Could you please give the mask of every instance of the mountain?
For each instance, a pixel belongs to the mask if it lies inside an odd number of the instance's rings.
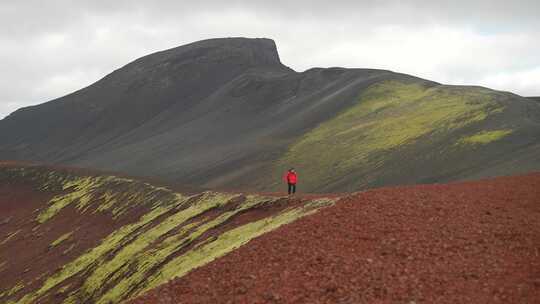
[[[274,42],[268,39],[226,38],[201,41],[142,57],[113,72],[89,87],[43,104],[18,110],[0,121],[0,159],[20,160],[92,168],[138,176],[152,176],[176,183],[205,188],[246,189],[273,191],[280,189],[282,173],[289,167],[295,167],[300,175],[300,191],[320,192],[356,190],[385,185],[439,182],[472,179],[540,170],[540,104],[514,94],[470,86],[450,86],[391,71],[369,69],[317,68],[296,72],[282,64]]]
[[[534,100],[540,102],[540,97],[526,97],[532,100]]]

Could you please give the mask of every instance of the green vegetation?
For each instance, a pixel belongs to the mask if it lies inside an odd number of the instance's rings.
[[[66,190],[72,188],[73,191],[63,195],[59,195],[53,198],[49,203],[49,207],[43,211],[38,215],[37,219],[40,224],[45,222],[54,216],[62,209],[68,205],[75,202],[79,201],[82,206],[86,205],[91,198],[89,194],[92,188],[99,187],[99,184],[95,184],[91,177],[86,177],[67,182],[63,186],[63,190]]]
[[[72,207],[83,216],[98,213],[117,219],[130,219],[125,224],[105,237],[96,245],[38,281],[42,285],[15,299],[5,293],[1,298],[9,303],[35,303],[51,296],[65,296],[63,303],[117,303],[186,273],[215,259],[246,243],[253,238],[315,211],[319,208],[333,203],[334,199],[308,200],[256,221],[227,227],[238,216],[248,211],[274,204],[283,198],[227,193],[205,192],[190,196],[175,193],[166,188],[156,187],[149,184],[113,177],[98,177],[55,174],[34,167],[24,170],[11,170],[11,178],[33,178],[38,184],[40,189],[57,193],[49,202],[36,212],[39,225],[33,228],[38,231],[41,225],[60,215],[66,206]],[[54,247],[71,240],[71,246],[63,252],[68,253],[78,241],[72,231],[67,231],[49,245]],[[145,210],[142,215],[132,218],[129,211],[139,205]],[[70,288],[72,280],[79,281],[83,284],[76,288]],[[7,172],[0,171],[0,177]]]
[[[24,288],[24,286],[23,282],[18,282],[15,286],[11,288],[11,289],[4,292],[0,293],[0,298],[4,297],[8,297],[13,295],[15,294]]]
[[[508,135],[512,133],[513,131],[509,129],[500,129],[502,130],[483,131],[460,139],[458,143],[463,144],[474,144],[472,145],[481,144],[485,144],[499,140]]]
[[[442,86],[426,87],[420,84],[395,81],[385,81],[372,85],[361,94],[357,104],[330,120],[323,123],[307,133],[289,148],[282,158],[275,164],[274,179],[278,180],[283,168],[291,164],[301,169],[302,174],[302,182],[304,189],[314,190],[321,185],[330,185],[341,178],[354,174],[360,175],[375,170],[383,164],[388,155],[423,138],[435,139],[467,126],[484,120],[488,115],[502,111],[503,107],[492,98],[492,91],[487,89]]]
[[[68,284],[64,286],[59,289],[57,293],[61,294],[66,292],[71,286],[72,285]]]
[[[50,219],[67,206],[71,204],[77,204],[77,208],[82,211],[86,211],[92,202],[96,201],[100,196],[95,193],[100,191],[101,187],[108,183],[113,183],[118,181],[118,179],[113,177],[74,177],[73,179],[63,183],[63,190],[68,192],[67,193],[55,196],[49,203],[49,207],[40,213],[37,218],[39,223],[43,223]],[[112,207],[116,201],[115,201],[113,197],[104,197],[109,199],[107,206],[109,208],[103,208],[103,204],[98,211],[105,211]]]
[[[145,290],[151,289],[159,285],[167,282],[170,278],[183,276],[191,270],[206,264],[245,244],[250,240],[254,238],[277,228],[282,225],[289,223],[303,216],[313,213],[318,208],[332,204],[334,200],[326,199],[321,200],[317,200],[300,208],[285,210],[279,214],[250,223],[244,225],[228,231],[220,235],[216,239],[201,245],[174,259],[167,264],[158,272],[150,278]]]
[[[147,270],[157,264],[155,258],[153,263],[149,262],[149,257],[146,251],[151,244],[166,234],[180,225],[184,224],[188,220],[212,208],[218,207],[228,202],[234,195],[227,195],[208,192],[198,201],[187,208],[179,211],[163,219],[156,225],[143,233],[136,235],[133,241],[116,253],[113,259],[105,263],[96,269],[87,279],[83,287],[86,293],[93,295],[106,279],[120,279],[125,278],[129,270],[128,263],[139,264],[141,266],[138,272]],[[108,298],[105,302],[116,299],[141,282],[134,282],[133,278],[141,275],[135,274],[127,279],[135,284],[130,284],[123,290],[119,290],[119,285],[113,289],[116,290],[115,296]],[[173,246],[166,247],[170,252],[183,242],[178,242]],[[163,258],[167,257],[166,253]]]
[[[52,247],[56,247],[57,246],[63,242],[69,239],[73,233],[74,232],[69,232],[65,234],[64,234],[54,241],[52,242],[50,246]]]
[[[90,269],[94,264],[105,258],[116,249],[122,247],[131,240],[130,234],[169,210],[166,208],[156,208],[144,216],[136,223],[127,225],[114,232],[103,240],[101,244],[93,248],[76,259],[74,261],[63,266],[61,270],[54,274],[46,280],[42,287],[34,293],[27,295],[19,301],[22,303],[31,303],[38,297],[44,294],[59,284],[75,275],[79,274]]]

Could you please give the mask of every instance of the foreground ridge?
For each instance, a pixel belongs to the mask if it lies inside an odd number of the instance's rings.
[[[336,205],[277,229],[256,239],[226,256],[152,291],[130,303],[134,304],[151,303],[498,303],[536,303],[540,301],[540,221],[540,172],[527,175],[464,183],[388,188],[367,191],[346,197]]]
[[[174,192],[167,188],[128,178],[84,173],[71,170],[40,166],[0,163],[0,212],[4,216],[0,238],[0,302],[7,303],[118,303],[184,274],[213,260],[247,243],[254,238],[334,203],[335,198],[289,199],[285,197],[208,191],[187,195]]]

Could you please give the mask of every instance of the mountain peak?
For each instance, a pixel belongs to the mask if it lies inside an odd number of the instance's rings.
[[[250,55],[254,59],[259,60],[263,63],[273,64],[277,63],[281,64],[276,45],[273,39],[263,38],[255,38],[234,37],[230,38],[218,38],[203,40],[186,45],[183,47],[204,48],[217,48],[232,51],[243,52]]]
[[[200,83],[201,78],[208,76],[214,79],[231,79],[248,69],[261,67],[290,72],[292,70],[281,63],[275,42],[271,39],[261,38],[246,38],[236,37],[234,38],[218,38],[203,40],[147,55],[132,62],[110,74],[105,77],[112,85],[129,85],[137,82],[139,87],[141,83],[156,82],[169,83],[173,82],[178,83],[179,79],[191,81],[194,83],[184,83],[184,88]]]
[[[207,62],[220,63],[226,62],[251,66],[270,66],[277,65],[282,66],[275,42],[271,39],[263,38],[252,38],[234,37],[232,38],[218,38],[203,40],[195,42],[145,56],[133,62],[138,64],[143,63],[150,64],[154,64],[162,62],[170,62],[176,64],[180,62],[195,61],[201,63]]]

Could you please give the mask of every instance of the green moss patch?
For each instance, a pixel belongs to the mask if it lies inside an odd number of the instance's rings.
[[[327,199],[325,200],[317,200],[302,207],[288,209],[276,215],[272,216],[250,223],[241,226],[228,231],[209,241],[196,247],[182,255],[177,257],[161,267],[159,271],[149,278],[145,290],[151,289],[166,282],[172,278],[183,276],[191,270],[206,264],[249,242],[249,240],[275,229],[282,225],[289,223],[301,217],[316,211],[315,209],[332,204],[333,200]]]
[[[55,247],[59,245],[70,238],[72,236],[73,232],[69,232],[69,233],[64,234],[57,239],[51,243],[50,247]]]
[[[473,144],[471,145],[487,144],[501,139],[512,133],[513,131],[509,129],[500,129],[502,130],[483,131],[463,138],[459,140],[458,144]]]
[[[74,177],[73,179],[63,183],[63,189],[66,193],[61,195],[57,195],[49,201],[48,206],[45,210],[41,211],[37,217],[38,223],[43,223],[45,222],[57,214],[64,208],[69,205],[75,203],[79,210],[85,210],[88,206],[95,198],[95,192],[99,190],[103,186],[105,182],[110,181],[111,178],[95,177]]]
[[[0,293],[0,298],[7,297],[11,296],[15,294],[24,288],[24,286],[23,282],[18,282],[17,284],[10,289],[2,293]]]
[[[497,103],[488,89],[443,86],[427,87],[417,83],[408,83],[396,81],[383,81],[368,88],[359,96],[357,104],[332,119],[321,124],[307,133],[289,148],[282,158],[275,163],[274,180],[279,180],[283,169],[293,165],[302,171],[302,186],[309,191],[317,190],[320,185],[329,185],[350,174],[359,174],[375,170],[381,165],[389,154],[428,136],[432,139],[443,136],[474,123],[481,122],[491,114],[502,111],[502,106]]]
[[[64,208],[72,205],[81,213],[90,212],[94,213],[99,212],[109,212],[116,219],[131,209],[141,205],[152,204],[155,206],[174,200],[179,194],[174,193],[168,189],[160,187],[155,187],[147,183],[138,182],[128,179],[111,176],[84,176],[68,175],[62,179],[55,176],[54,180],[44,180],[42,189],[48,189],[53,188],[63,193],[53,197],[48,203],[46,208],[40,211],[36,219],[41,224],[46,222],[55,216]],[[60,183],[60,187],[53,186],[54,182]]]
[[[107,237],[97,246],[75,259],[74,261],[63,266],[61,270],[57,272],[47,279],[41,288],[34,293],[28,295],[21,299],[21,303],[31,303],[37,298],[43,295],[59,284],[76,275],[80,274],[93,268],[94,264],[104,260],[114,251],[126,245],[131,239],[130,234],[153,220],[167,211],[167,208],[156,208],[144,216],[136,223],[127,225],[119,229]]]

